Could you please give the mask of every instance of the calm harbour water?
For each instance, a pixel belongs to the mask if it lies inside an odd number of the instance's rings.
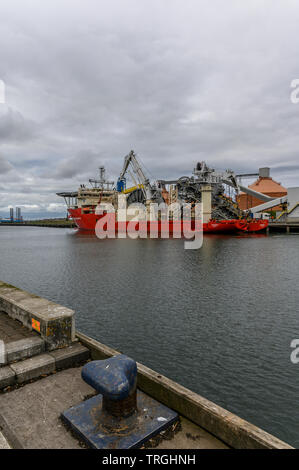
[[[299,448],[299,418],[298,403],[299,381],[299,364],[295,365],[290,362],[290,340],[299,337],[299,292],[298,288],[299,266],[299,235],[290,234],[239,236],[206,235],[201,250],[184,250],[182,240],[99,240],[93,235],[72,230],[31,227],[4,227],[0,228],[0,279],[74,309],[76,313],[77,329],[130,356],[279,437]]]

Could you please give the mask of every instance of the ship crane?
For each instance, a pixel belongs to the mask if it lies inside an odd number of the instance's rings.
[[[135,178],[129,170],[130,165],[136,178],[137,182],[136,186],[140,188],[146,201],[151,201],[158,198],[157,189],[156,187],[151,185],[150,180],[146,176],[133,150],[125,157],[123,168],[118,179],[117,185],[118,191],[123,191],[125,187],[125,176],[128,171],[134,181],[136,184]]]

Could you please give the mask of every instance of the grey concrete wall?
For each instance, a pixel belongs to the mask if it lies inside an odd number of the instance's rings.
[[[291,187],[293,188],[288,188],[288,210],[294,209],[295,205],[299,203],[299,187]],[[288,218],[290,222],[298,222],[299,220],[299,206],[297,206],[297,208],[288,215]]]
[[[238,449],[289,449],[293,447],[239,417],[180,385],[141,364],[138,364],[138,388],[200,426],[231,447]],[[92,360],[102,360],[120,353],[97,341],[92,339],[81,333],[77,332],[77,336],[81,343],[90,349]]]
[[[26,327],[31,330],[33,329],[39,333],[45,342],[47,350],[51,351],[59,347],[63,347],[69,345],[75,338],[75,328],[74,311],[43,298],[39,297],[0,281],[0,311],[4,311],[12,318],[20,321]]]

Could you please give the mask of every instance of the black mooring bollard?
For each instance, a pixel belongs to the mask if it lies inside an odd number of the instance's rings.
[[[105,360],[93,361],[85,365],[82,369],[82,379],[96,390],[99,394],[74,407],[62,413],[62,418],[90,447],[105,449],[126,449],[139,447],[152,437],[168,427],[178,419],[178,414],[137,389],[137,366],[134,360],[124,355],[119,355]]]
[[[124,355],[119,355],[106,360],[90,362],[83,367],[82,372],[82,376],[83,380],[103,395],[103,410],[115,417],[128,417],[137,411],[137,399],[136,395],[137,383],[137,366],[134,360]]]

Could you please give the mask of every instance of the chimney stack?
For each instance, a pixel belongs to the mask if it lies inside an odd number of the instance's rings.
[[[265,168],[260,168],[259,171],[259,177],[262,178],[269,178],[270,176],[270,168],[268,167],[263,167]]]

